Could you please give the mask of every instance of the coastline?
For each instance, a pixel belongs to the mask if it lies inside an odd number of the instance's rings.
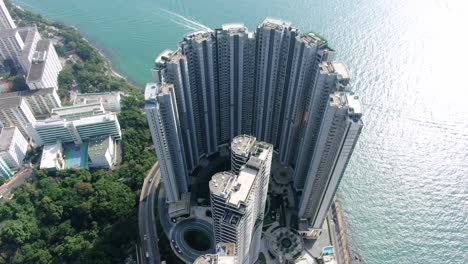
[[[329,218],[333,223],[332,233],[333,233],[332,239],[338,264],[351,264],[351,258],[350,254],[349,247],[346,235],[346,223],[344,219],[342,208],[339,200],[335,199],[333,202],[329,212]]]
[[[104,61],[106,66],[106,69],[111,76],[123,79],[124,80],[133,86],[138,87],[135,83],[130,81],[124,74],[120,73],[116,70],[113,68],[113,64],[111,59],[110,56],[106,55],[103,49],[101,49],[95,44],[82,35],[81,30],[77,27],[73,25],[68,25],[67,23],[57,20],[52,19],[45,16],[41,18],[50,22],[58,22],[68,26],[69,27],[74,28],[78,33],[83,41],[85,41],[89,46],[95,50]],[[20,5],[16,3],[11,2],[12,5],[16,8],[23,12],[28,11]]]
[[[75,27],[76,29],[80,34],[83,40],[87,42],[92,48],[96,50],[96,51],[104,60],[106,64],[106,67],[111,74],[112,76],[116,77],[121,78],[130,83],[133,85],[135,85],[135,84],[130,82],[127,77],[122,74],[121,74],[118,72],[113,68],[111,59],[105,54],[103,50],[99,48],[93,43],[81,35],[81,31],[77,28]]]

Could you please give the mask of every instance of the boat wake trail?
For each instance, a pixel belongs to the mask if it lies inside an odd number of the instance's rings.
[[[179,25],[192,30],[203,30],[212,31],[212,29],[193,19],[185,17],[185,16],[163,8],[160,8],[161,11],[163,11],[170,21],[171,21]]]

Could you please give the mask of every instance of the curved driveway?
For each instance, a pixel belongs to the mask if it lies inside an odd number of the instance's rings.
[[[182,256],[181,257],[185,260],[191,263],[200,255],[215,253],[213,238],[213,226],[208,222],[204,220],[194,218],[190,218],[181,221],[174,226],[171,232],[171,247],[173,248],[177,245],[180,252],[176,250],[177,254]],[[210,239],[211,245],[210,249],[206,251],[199,251],[192,248],[187,244],[184,238],[184,233],[191,230],[195,230],[203,232],[207,234]]]

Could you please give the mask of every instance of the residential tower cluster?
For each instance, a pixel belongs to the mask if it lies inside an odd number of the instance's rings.
[[[215,243],[230,243],[235,247],[234,257],[228,257],[235,263],[254,263],[257,259],[269,180],[271,163],[277,162],[292,169],[293,185],[300,198],[297,207],[298,231],[305,239],[317,239],[324,221],[363,126],[361,119],[362,112],[359,97],[351,91],[350,74],[346,65],[333,60],[335,51],[329,47],[325,39],[313,32],[302,33],[289,22],[273,18],[266,18],[257,28],[255,32],[251,32],[242,24],[227,24],[216,30],[202,30],[187,34],[179,44],[176,51],[167,50],[157,57],[152,72],[154,82],[147,85],[145,90],[146,112],[160,166],[166,197],[169,204],[178,202],[184,194],[190,191],[190,178],[199,166],[202,159],[214,155],[224,148],[229,148],[231,153],[231,171],[215,173],[209,184],[214,227]],[[222,256],[202,256],[198,263],[214,263]]]

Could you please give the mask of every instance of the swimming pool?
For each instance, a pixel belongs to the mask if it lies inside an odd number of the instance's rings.
[[[325,254],[333,254],[334,251],[332,246],[328,246],[330,247],[324,247],[322,253]]]

